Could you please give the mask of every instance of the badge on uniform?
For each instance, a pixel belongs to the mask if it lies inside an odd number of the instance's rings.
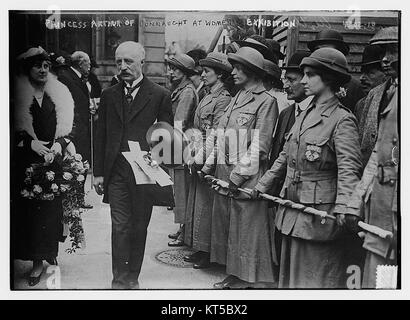
[[[307,145],[307,149],[305,153],[307,160],[312,162],[318,160],[320,156],[322,149],[321,147],[314,145]]]
[[[240,126],[243,126],[244,125],[249,121],[251,117],[249,116],[239,116],[236,121],[238,122],[236,123]]]

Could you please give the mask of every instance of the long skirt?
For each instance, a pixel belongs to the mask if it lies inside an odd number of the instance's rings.
[[[190,186],[189,193],[185,226],[185,244],[192,246],[193,249],[199,251],[210,252],[211,234],[212,208],[214,196],[214,193],[210,186],[204,182],[199,181],[197,176],[195,173],[192,177]]]
[[[50,201],[29,200],[23,199],[15,199],[20,202],[12,207],[12,239],[11,239],[13,259],[32,260],[38,260],[53,259],[57,257],[58,253],[59,241],[63,240],[62,235],[63,231],[62,216],[62,202],[60,197]]]
[[[190,181],[191,177],[187,168],[182,166],[177,168],[173,169],[173,173],[172,176],[174,184],[174,192],[175,206],[173,211],[175,216],[174,218],[174,222],[180,224],[184,224],[185,222],[186,209],[187,205],[189,190]]]
[[[344,240],[322,241],[316,241],[306,240],[282,234],[282,242],[279,277],[279,288],[327,289],[346,288],[345,277],[346,279],[347,266],[343,259],[345,256],[345,250],[349,249],[344,244]]]
[[[226,265],[226,270],[227,274],[233,275],[245,281],[254,283],[259,282],[267,282],[274,283],[277,279],[275,275],[277,263],[273,237],[274,229],[274,218],[269,209],[267,201],[255,200],[243,200],[231,198],[220,194],[215,194],[212,213],[211,234],[211,261]],[[223,176],[227,167],[221,166],[217,170],[218,176]]]

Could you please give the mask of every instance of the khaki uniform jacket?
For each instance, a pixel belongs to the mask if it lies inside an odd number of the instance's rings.
[[[255,189],[264,192],[270,189],[273,181],[285,176],[285,182],[281,191],[280,197],[287,199],[326,211],[330,214],[345,213],[347,202],[356,184],[360,179],[360,173],[362,168],[356,119],[353,114],[340,103],[338,99],[335,97],[319,105],[313,100],[307,109],[298,116],[294,125],[287,136],[283,151],[273,165],[260,180]],[[280,207],[276,217],[276,224],[279,230],[284,234],[309,240],[318,240],[323,241],[335,239],[340,233],[335,222],[328,219],[325,224],[321,224],[319,219],[313,216],[294,209]]]
[[[376,145],[373,151],[360,182],[357,186],[348,204],[348,213],[360,216],[363,211],[361,210],[362,204],[365,204],[364,217],[364,222],[377,226],[394,234],[397,234],[397,193],[399,162],[398,107],[398,97],[396,92],[389,104],[381,114],[381,118]],[[385,258],[396,258],[396,252],[392,250],[391,255],[388,254],[391,248],[389,241],[376,236],[370,233],[366,233],[363,247],[368,250],[376,254]]]
[[[171,94],[172,106],[172,110],[174,117],[174,123],[180,121],[182,124],[182,130],[184,131],[189,128],[193,128],[193,123],[195,111],[198,101],[198,96],[195,88],[191,80],[187,79],[184,82],[183,80]]]
[[[213,174],[216,159],[218,164],[229,166],[230,174],[229,179],[238,186],[253,188],[266,169],[273,133],[278,116],[278,109],[276,99],[267,93],[262,84],[260,84],[255,87],[247,91],[243,90],[239,91],[224,110],[224,114],[220,119],[217,131],[217,152],[213,151],[208,158],[202,170],[208,174]]]

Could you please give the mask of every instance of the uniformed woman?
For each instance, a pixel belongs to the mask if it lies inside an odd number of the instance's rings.
[[[336,216],[337,221],[329,220],[323,221],[318,217],[293,209],[280,206],[276,218],[276,225],[283,237],[280,261],[279,288],[341,288],[346,286],[344,280],[347,270],[344,260],[346,250],[351,250],[345,244],[345,240],[353,236],[349,229],[353,230],[358,221],[355,216],[345,214],[347,201],[359,179],[362,166],[357,124],[354,115],[340,103],[335,93],[339,91],[341,86],[350,80],[346,57],[339,51],[332,48],[321,48],[302,60],[301,67],[304,73],[302,82],[307,96],[313,95],[314,98],[306,110],[301,113],[286,138],[284,149],[269,171],[264,175],[255,188],[254,193],[267,191],[277,178],[286,177],[280,196],[286,199],[325,211],[329,214]]]
[[[210,154],[202,170],[206,174],[213,174],[214,161],[217,161],[215,176],[220,179],[229,182],[229,189],[220,189],[215,196],[212,210],[211,261],[226,265],[226,271],[229,276],[221,282],[215,284],[213,288],[230,288],[251,287],[264,283],[273,283],[275,262],[271,244],[271,238],[273,222],[268,212],[267,202],[250,200],[248,196],[237,191],[238,187],[253,188],[267,169],[267,163],[272,137],[278,114],[278,107],[275,99],[267,93],[263,85],[262,80],[264,75],[262,54],[250,47],[242,47],[234,54],[228,54],[228,60],[233,66],[232,74],[236,85],[240,86],[241,90],[237,93],[225,110],[219,122],[217,136],[217,151]]]
[[[187,217],[192,217],[192,219],[187,218],[185,229],[185,244],[192,244],[192,248],[197,252],[184,258],[188,262],[194,262],[194,268],[199,269],[210,267],[210,259],[211,219],[213,199],[213,192],[205,181],[199,181],[196,171],[201,169],[206,159],[207,150],[206,147],[206,138],[211,137],[210,146],[212,149],[214,138],[214,132],[225,109],[231,100],[227,85],[232,67],[227,59],[227,55],[221,53],[213,52],[208,54],[206,58],[199,61],[199,63],[203,68],[202,76],[204,80],[204,84],[208,87],[209,92],[200,102],[195,113],[194,124],[194,128],[200,131],[199,139],[199,143],[196,149],[196,155],[197,163],[193,164],[191,169],[192,175],[191,185],[189,189],[189,193],[187,211]]]
[[[174,117],[174,127],[178,128],[184,132],[188,129],[193,127],[194,116],[196,107],[198,102],[198,97],[194,86],[189,77],[196,73],[194,60],[186,54],[179,54],[169,60],[171,81],[179,83],[175,90],[171,93],[172,105],[172,109]],[[172,173],[174,185],[175,205],[174,211],[175,217],[175,223],[182,225],[177,233],[169,235],[170,239],[175,239],[167,244],[170,246],[184,246],[184,228],[186,208],[190,178],[187,167],[181,163],[181,166],[174,168]]]

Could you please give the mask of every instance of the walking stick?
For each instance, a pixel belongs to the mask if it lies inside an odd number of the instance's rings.
[[[299,210],[305,213],[314,215],[322,218],[321,223],[322,224],[326,223],[326,219],[336,220],[336,217],[328,214],[327,212],[303,205],[303,204],[292,202],[294,201],[284,199],[266,194],[261,192],[260,197],[266,200],[272,201],[286,207],[294,209]],[[392,232],[384,230],[382,228],[359,221],[358,226],[363,230],[369,232],[378,236],[383,239],[387,239],[389,240],[393,238]],[[225,181],[216,178],[210,175],[204,177],[215,185],[218,185],[223,188],[229,188],[229,183]],[[251,189],[243,188],[238,188],[238,191],[242,192],[246,194],[251,195],[252,191]]]
[[[90,134],[91,144],[90,142],[91,149],[90,158],[91,164],[90,162],[91,174],[91,189],[93,188],[94,184],[94,177],[93,173],[94,163],[93,141],[93,118],[94,116],[91,112],[90,115]],[[91,100],[93,107],[94,110],[97,110],[97,104],[94,97]]]

